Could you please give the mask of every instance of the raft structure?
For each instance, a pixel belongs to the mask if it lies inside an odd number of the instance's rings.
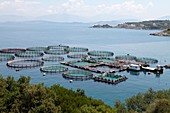
[[[78,47],[69,47],[68,50],[70,52],[88,52],[88,48]]]
[[[115,84],[115,85],[119,83],[127,80],[128,78],[124,75],[119,75],[112,73],[107,73],[106,71],[106,73],[96,76],[93,77],[94,81],[102,82],[110,84]]]
[[[70,70],[66,72],[65,72],[62,74],[64,78],[74,80],[85,80],[92,79],[93,75],[91,72],[82,70]]]
[[[17,68],[30,68],[42,66],[42,65],[45,63],[40,60],[27,60],[29,59],[25,60],[24,59],[22,60],[13,60],[8,62],[7,65],[8,67]]]
[[[60,65],[52,65],[50,66],[44,66],[40,68],[40,71],[48,73],[57,73],[64,72],[68,70],[69,69],[65,67]]]
[[[2,49],[1,48],[0,53],[5,53],[14,54],[20,52],[25,52],[27,50],[20,48],[5,48],[7,49]]]
[[[27,51],[25,52],[21,52],[15,53],[15,56],[19,57],[23,57],[27,58],[32,57],[41,57],[45,54],[43,52],[37,51]]]
[[[46,47],[30,47],[25,49],[28,51],[44,51],[48,48]]]
[[[45,56],[41,59],[44,61],[57,62],[64,61],[64,58],[59,56]]]
[[[0,61],[5,61],[14,60],[16,58],[12,55],[8,54],[0,54]]]

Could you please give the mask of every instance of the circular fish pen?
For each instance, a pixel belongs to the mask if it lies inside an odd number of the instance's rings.
[[[9,61],[7,64],[7,66],[15,68],[29,68],[42,66],[42,65],[45,63],[40,60],[12,60],[13,61]]]
[[[42,60],[45,61],[58,61],[56,62],[64,61],[64,58],[63,57],[55,56],[45,56],[47,57],[43,57]]]
[[[43,52],[37,51],[27,51],[25,52],[21,52],[15,53],[15,56],[20,57],[40,57],[44,55]]]
[[[69,58],[79,58],[83,59],[88,57],[88,55],[84,54],[70,54],[66,56]]]
[[[139,62],[152,64],[158,63],[158,60],[153,58],[146,58],[142,57],[144,58],[137,58],[138,63]]]
[[[44,51],[48,48],[46,47],[30,47],[25,50],[32,51]]]
[[[40,71],[50,73],[57,73],[64,72],[68,70],[69,69],[63,66],[57,65],[53,65],[51,66],[44,66],[40,68]]]
[[[71,47],[67,49],[70,51],[68,52],[87,52],[88,50],[88,48],[78,47]]]
[[[14,60],[15,57],[13,55],[5,54],[0,54],[0,61],[5,61]]]
[[[55,46],[48,46],[47,49],[50,50],[66,50],[70,47],[69,46],[61,45],[55,45],[57,46],[53,45]]]
[[[114,58],[117,60],[137,60],[137,57],[136,56],[132,56],[128,54],[127,55],[123,55],[117,56]]]
[[[57,55],[61,55],[68,54],[70,52],[66,50],[45,50],[44,52],[47,54]]]
[[[70,70],[68,71],[63,73],[63,77],[69,79],[83,80],[91,79],[93,76],[94,75],[90,72],[82,70]]]
[[[2,49],[1,48],[0,53],[8,53],[12,54],[20,52],[25,52],[26,50],[25,49],[17,48],[5,48],[7,49]]]
[[[92,58],[92,59],[97,61],[98,62],[108,62],[109,63],[114,61],[116,59],[112,58]]]
[[[103,57],[110,57],[114,55],[114,53],[113,52],[105,51],[92,51],[88,52],[88,55],[92,56]]]

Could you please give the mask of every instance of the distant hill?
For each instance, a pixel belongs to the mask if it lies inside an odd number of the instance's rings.
[[[170,29],[166,29],[168,30],[165,30],[161,32],[152,33],[149,35],[160,36],[170,36]]]
[[[114,27],[116,28],[122,28],[133,29],[137,29],[152,30],[158,30],[169,29],[170,27],[170,21],[168,20],[151,20],[149,21],[135,22],[127,22],[122,24],[118,24],[118,25]]]
[[[170,16],[162,16],[164,17],[160,17],[159,20],[170,20]]]

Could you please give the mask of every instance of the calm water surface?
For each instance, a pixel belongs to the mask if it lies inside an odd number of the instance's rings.
[[[88,28],[91,24],[65,24],[55,23],[33,22],[23,22],[19,23],[0,23],[0,49],[12,47],[16,47],[25,48],[35,46],[45,46],[62,44],[72,46],[88,47],[91,50],[105,50],[114,52],[114,56],[118,55],[122,55],[129,54],[139,57],[150,57],[155,58],[159,60],[159,64],[170,64],[170,37],[156,37],[148,35],[150,33],[156,31],[138,30],[116,29],[94,29]],[[85,90],[87,96],[90,96],[94,98],[103,100],[107,104],[113,106],[113,101],[118,99],[125,102],[125,98],[130,97],[140,92],[145,92],[148,88],[152,88],[156,90],[165,89],[170,88],[170,70],[164,70],[163,74],[159,76],[153,74],[149,75],[143,72],[137,73],[133,73],[121,72],[128,77],[128,80],[117,85],[109,85],[104,83],[96,82],[92,80],[82,81],[74,81],[73,83],[69,83],[69,81],[64,79],[60,74],[56,74],[48,75],[44,77],[40,71],[39,67],[30,69],[23,69],[17,72],[13,69],[7,67],[5,62],[0,62],[0,73],[5,77],[11,75],[18,79],[20,75],[31,76],[31,83],[38,83],[43,82],[46,86],[50,86],[54,84],[59,84],[69,89],[75,89],[80,88]],[[45,62],[45,65],[49,65],[50,63]],[[56,64],[55,62],[51,64]]]

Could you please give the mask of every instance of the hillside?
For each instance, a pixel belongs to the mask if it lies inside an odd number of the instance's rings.
[[[41,83],[33,85],[34,84],[30,84],[30,77],[26,77],[22,76],[17,80],[14,80],[14,77],[12,77],[8,76],[8,77],[4,79],[1,75],[0,78],[0,112],[3,113],[170,113],[170,90],[165,90],[156,92],[151,89],[150,89],[145,93],[139,93],[136,95],[130,98],[126,99],[125,103],[121,103],[120,101],[115,101],[115,108],[112,108],[106,105],[100,100],[96,100],[86,96],[84,90],[78,89],[76,90],[78,91],[68,90],[58,85],[54,85],[50,87],[46,87]]]
[[[160,36],[170,36],[170,29],[166,29],[168,30],[165,30],[161,32],[152,33],[149,35]]]
[[[117,28],[122,28],[133,29],[137,29],[152,30],[158,30],[169,29],[170,27],[170,21],[168,20],[152,20],[150,21],[135,22],[126,22],[128,23],[119,24],[116,26],[114,27]]]

